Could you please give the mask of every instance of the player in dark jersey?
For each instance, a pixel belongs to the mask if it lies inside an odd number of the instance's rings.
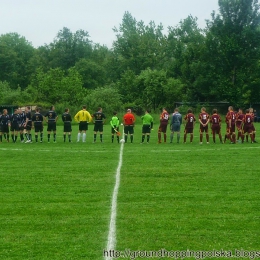
[[[209,136],[208,129],[209,119],[209,115],[206,111],[206,109],[207,108],[203,107],[201,108],[201,112],[199,116],[200,128],[200,144],[202,144],[203,136],[204,131],[206,135],[206,140],[208,145],[209,143]]]
[[[9,141],[9,133],[10,119],[10,115],[9,117],[8,113],[7,109],[3,109],[3,113],[0,118],[0,142],[2,142],[2,134],[4,134],[5,139],[6,139],[8,143]]]
[[[244,136],[245,134],[249,134],[251,139],[251,143],[254,143],[254,133],[253,135],[254,131],[253,124],[254,119],[252,113],[251,115],[249,108],[248,110],[247,108],[246,113],[243,120],[243,128],[242,141],[243,144],[244,140]]]
[[[71,115],[69,114],[69,110],[67,107],[62,115],[62,120],[64,124],[63,135],[64,142],[66,142],[66,136],[68,133],[68,139],[70,143],[71,141],[71,133],[72,129],[71,125],[72,119]]]
[[[165,134],[164,135],[164,143],[166,143],[167,136],[166,131],[167,133],[167,127],[169,119],[169,114],[166,109],[167,108],[163,108],[162,111],[162,113],[160,115],[160,123],[158,131],[158,143],[161,143],[161,133]]]
[[[188,109],[188,111],[184,118],[184,119],[186,122],[184,133],[184,144],[185,142],[186,144],[187,134],[190,134],[190,141],[192,144],[193,138],[193,131],[196,120],[196,119],[192,111],[192,109]]]
[[[236,136],[235,129],[236,115],[234,111],[233,112],[233,107],[231,106],[229,106],[227,115],[226,116],[226,122],[228,122],[228,127],[227,136],[230,140],[232,145],[233,144],[236,144]]]
[[[19,122],[20,138],[20,142],[23,143],[24,141],[24,135],[25,127],[26,119],[26,115],[24,111],[21,110],[23,109],[19,109]]]
[[[40,113],[40,109],[37,107],[36,106],[35,113],[32,117],[32,127],[34,128],[35,132],[35,142],[38,142],[38,133],[40,133],[40,143],[44,142],[43,141],[43,124],[44,118],[42,114]]]
[[[55,107],[53,106],[51,106],[49,111],[45,114],[45,121],[46,121],[48,125],[47,127],[47,131],[48,135],[47,134],[48,140],[48,144],[50,141],[50,135],[52,131],[53,133],[53,142],[56,143],[56,124],[58,117],[58,116],[55,111]]]
[[[31,131],[32,127],[32,122],[31,118],[32,118],[31,110],[29,106],[28,105],[25,109],[26,120],[25,124],[25,128],[26,132],[25,135],[27,139],[28,140],[24,143],[31,143],[32,141]]]
[[[100,142],[103,142],[103,126],[106,120],[106,116],[105,115],[102,111],[102,109],[103,108],[99,107],[97,112],[96,112],[92,115],[94,126],[94,138],[93,142],[95,143],[96,142],[97,132],[101,133],[100,134]]]
[[[243,129],[242,128],[244,116],[243,111],[242,109],[239,109],[236,115],[236,127],[238,132],[237,137],[237,141],[239,141],[239,140],[242,136]]]
[[[221,118],[217,112],[217,109],[213,109],[213,113],[211,117],[210,116],[210,121],[212,132],[213,138],[213,142],[216,143],[216,134],[220,135],[219,136],[220,143],[223,143],[222,139],[221,130]]]
[[[15,144],[16,143],[18,135],[18,133],[20,130],[19,126],[20,120],[19,110],[17,109],[16,108],[14,112],[10,117],[10,121],[11,123],[10,128],[12,140]]]

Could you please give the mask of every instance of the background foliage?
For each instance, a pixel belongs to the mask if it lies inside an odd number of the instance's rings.
[[[197,17],[189,16],[175,25],[169,25],[166,35],[162,24],[157,25],[152,21],[147,25],[142,21],[138,21],[127,11],[123,16],[122,23],[117,27],[113,28],[116,38],[111,49],[92,42],[88,33],[83,30],[79,30],[74,33],[65,27],[58,32],[52,43],[35,48],[22,36],[16,33],[9,33],[0,36],[0,104],[40,104],[77,107],[85,103],[93,110],[101,104],[109,113],[114,110],[121,110],[128,106],[133,107],[137,112],[147,107],[155,111],[165,106],[171,109],[175,106],[175,102],[197,103],[219,102],[228,102],[236,107],[244,107],[260,100],[259,86],[260,82],[259,66],[260,56],[260,20],[258,0],[219,0],[219,8],[218,12],[213,11],[205,29],[198,28]]]

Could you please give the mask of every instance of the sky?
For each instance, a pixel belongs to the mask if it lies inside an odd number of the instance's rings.
[[[116,39],[116,34],[112,30],[115,26],[117,29],[122,22],[123,14],[128,11],[137,21],[143,21],[147,26],[151,20],[157,25],[163,24],[165,35],[169,26],[174,27],[178,25],[180,21],[185,19],[190,15],[198,18],[198,24],[201,29],[206,27],[205,19],[211,19],[211,14],[213,10],[218,12],[218,0],[0,0],[0,35],[13,32],[17,33],[22,36],[36,48],[45,44],[51,44],[59,31],[66,27],[73,33],[80,29],[88,32],[92,42],[107,46],[108,48],[112,48],[112,44]]]

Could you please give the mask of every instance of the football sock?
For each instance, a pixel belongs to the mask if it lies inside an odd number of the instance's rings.
[[[133,135],[130,135],[130,138],[132,144],[133,142]]]
[[[145,137],[145,135],[142,135],[142,141],[141,141],[143,144]]]
[[[86,140],[86,133],[83,133],[83,142],[87,141]]]
[[[147,141],[149,144],[150,139],[150,135],[147,135]]]
[[[180,139],[180,133],[177,133],[177,143],[179,143]]]
[[[173,138],[174,134],[172,132],[170,135],[170,142],[174,141],[173,140]]]
[[[161,133],[159,131],[158,136],[158,142],[161,143]]]

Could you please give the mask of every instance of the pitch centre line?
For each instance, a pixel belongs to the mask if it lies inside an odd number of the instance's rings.
[[[125,143],[121,143],[120,149],[119,160],[118,166],[116,172],[116,180],[113,192],[111,208],[111,213],[110,220],[108,237],[107,242],[107,251],[112,250],[114,250],[116,245],[116,224],[117,206],[117,202],[118,192],[120,184],[120,179],[122,163],[124,144]],[[109,256],[105,256],[105,260],[112,260],[113,258]]]

